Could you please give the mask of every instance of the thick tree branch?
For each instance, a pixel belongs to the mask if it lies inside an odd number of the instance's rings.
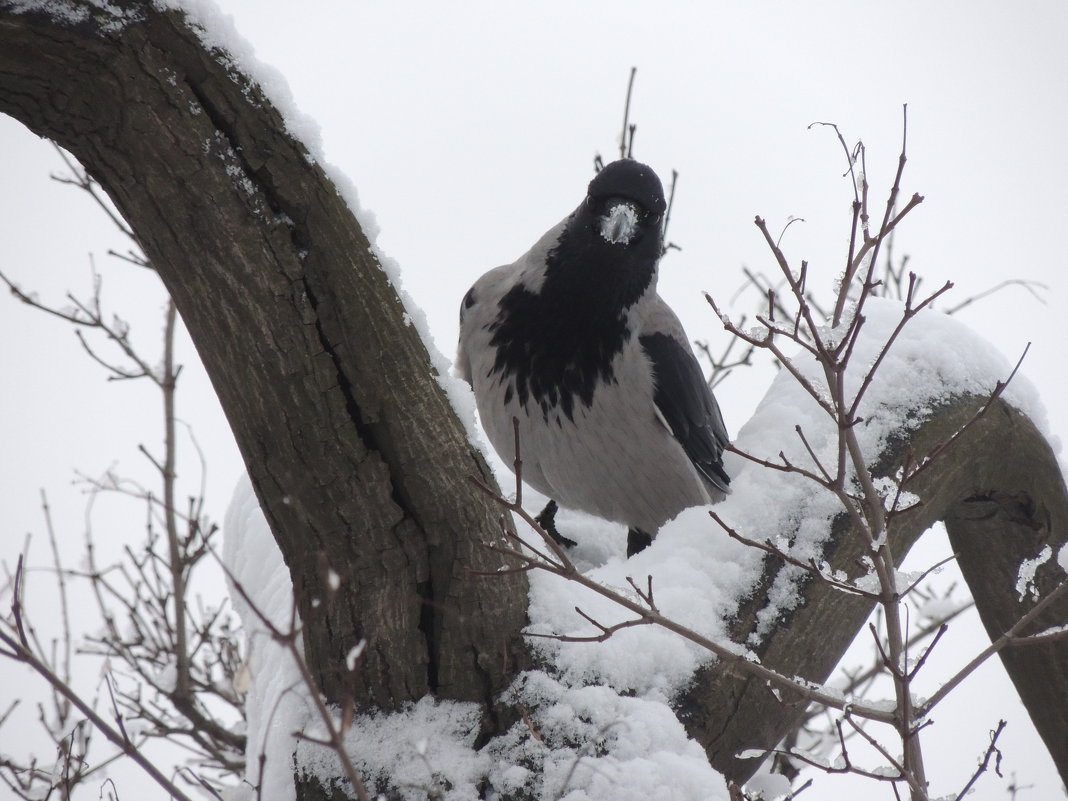
[[[896,475],[913,453],[938,452],[939,457],[908,481],[908,489],[921,501],[898,513],[889,529],[889,546],[900,563],[913,543],[935,522],[943,519],[981,616],[994,642],[1010,631],[1001,646],[1068,621],[1068,593],[1042,603],[1064,577],[1054,559],[1038,568],[1035,584],[1039,599],[1016,592],[1018,566],[1049,545],[1054,553],[1068,541],[1068,497],[1054,453],[1028,418],[1002,400],[964,396],[934,411],[921,426],[892,441],[871,472],[876,477]],[[822,684],[871,612],[873,599],[841,592],[833,583],[807,578],[801,581],[802,602],[756,643],[749,640],[773,580],[786,565],[778,557],[769,556],[759,585],[738,612],[732,630],[735,642],[749,642],[766,668]],[[680,708],[692,736],[704,744],[714,765],[736,781],[747,779],[758,761],[735,756],[744,748],[773,749],[804,714],[807,705],[787,692],[773,693],[764,681],[711,667],[702,669]],[[1068,755],[1062,747],[1068,721],[1068,640],[1059,637],[1013,648],[992,648],[1002,659],[1063,778],[1068,776]],[[824,571],[853,580],[864,572],[857,564],[869,550],[844,512],[835,522]],[[1041,602],[1042,606],[1021,631],[1016,623]],[[989,402],[989,412],[977,417],[976,412]]]
[[[166,285],[201,355],[231,424],[268,520],[290,568],[307,627],[308,662],[327,697],[336,700],[351,689],[361,703],[390,708],[429,693],[488,704],[509,680],[521,650],[517,635],[525,620],[525,577],[513,572],[490,582],[469,575],[467,568],[496,569],[501,559],[480,546],[496,529],[495,511],[463,482],[472,471],[493,480],[452,411],[421,341],[354,216],[325,172],[287,132],[284,118],[224,53],[208,51],[182,15],[139,2],[73,3],[61,19],[13,10],[20,5],[0,1],[0,109],[70,151],[109,195]],[[342,657],[364,637],[371,643],[355,688],[350,688]],[[329,605],[318,566],[322,553],[341,578],[341,590]]]

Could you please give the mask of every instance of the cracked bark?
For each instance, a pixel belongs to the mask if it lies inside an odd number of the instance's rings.
[[[86,9],[84,21],[61,23],[40,15],[16,14],[0,0],[0,109],[72,152],[105,188],[138,236],[183,316],[227,414],[263,507],[298,589],[308,660],[327,698],[336,701],[350,690],[362,705],[390,709],[428,694],[484,703],[486,736],[504,726],[493,699],[524,662],[518,634],[525,621],[526,585],[522,574],[472,580],[465,568],[495,569],[501,561],[480,546],[496,530],[498,512],[466,487],[465,475],[492,480],[480,455],[471,448],[432,375],[427,355],[359,227],[324,173],[285,131],[284,122],[256,87],[228,65],[224,54],[207,52],[180,16],[130,1],[110,4],[140,15],[105,33],[109,12],[72,0],[69,7]],[[1029,605],[1013,594],[1016,566],[1042,543],[1061,544],[1068,529],[1064,487],[1049,448],[1026,419],[1000,403],[912,489],[926,504],[898,521],[895,537],[902,554],[932,521],[944,518],[986,626],[996,636]],[[761,684],[712,668],[704,669],[678,707],[690,731],[725,775],[743,782],[756,766],[733,756],[741,748],[773,746],[795,723],[803,707],[780,703]],[[758,650],[767,665],[818,680],[827,675],[867,615],[868,606],[817,583],[808,585],[802,605],[763,640]],[[1068,665],[1068,642],[1006,652],[1005,663],[1064,777],[1068,679],[1060,666]],[[908,444],[919,454],[955,430],[975,408],[975,399],[960,399],[886,453],[886,471],[901,460]],[[744,641],[778,566],[768,562],[761,584],[738,614],[733,634]],[[855,539],[843,523],[836,532],[832,565],[854,573]],[[344,656],[363,637],[370,642],[356,677],[344,675]],[[331,600],[324,586],[326,564],[341,576],[341,588]],[[322,787],[302,785],[302,798],[330,797]],[[1045,622],[1067,619],[1064,607],[1050,611]],[[1049,566],[1038,574],[1042,587],[1054,580]]]
[[[523,573],[487,579],[469,576],[467,569],[494,571],[503,561],[481,545],[499,531],[498,510],[469,487],[468,474],[493,481],[434,378],[428,355],[352,213],[319,166],[312,164],[258,88],[204,47],[180,15],[129,2],[116,5],[139,16],[107,32],[108,13],[85,3],[86,19],[69,25],[38,14],[17,14],[0,2],[0,109],[69,150],[103,186],[137,235],[187,324],[233,429],[259,499],[292,574],[299,601],[307,659],[325,696],[336,703],[351,691],[359,703],[389,710],[433,692],[444,698],[479,701],[488,710],[524,658],[519,633],[525,622],[526,582]],[[345,655],[364,637],[370,642],[355,676],[345,672]],[[342,578],[336,595],[325,588],[326,564]]]

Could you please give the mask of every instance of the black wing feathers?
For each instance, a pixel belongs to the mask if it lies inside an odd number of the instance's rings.
[[[678,441],[694,464],[711,483],[724,492],[728,491],[730,480],[723,468],[722,453],[729,440],[719,408],[695,358],[680,342],[665,333],[652,333],[639,336],[639,342],[652,364],[655,384],[654,401]]]

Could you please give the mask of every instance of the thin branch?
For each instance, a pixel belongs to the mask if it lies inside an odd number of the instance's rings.
[[[188,796],[160,771],[121,733],[113,728],[88,705],[82,700],[81,696],[55,674],[50,667],[39,659],[19,640],[0,630],[0,641],[14,652],[17,660],[26,664],[58,691],[114,745],[133,761],[162,788],[180,801],[193,801]]]
[[[666,254],[670,249],[682,250],[678,245],[672,243],[667,240],[667,235],[674,203],[679,173],[676,169],[672,169],[672,177],[667,200],[667,205],[662,227],[661,232],[664,243],[662,250],[662,255]]]
[[[1001,395],[1014,378],[1028,353],[1031,343],[1027,342],[1023,352],[1005,381],[998,381],[982,407],[959,429],[949,438],[931,450],[926,456],[921,464],[907,476],[902,476],[901,487],[932,466],[940,456],[946,452],[957,441],[975,424],[983,417]]]
[[[730,526],[714,511],[710,510],[708,514],[725,532],[730,537],[743,544],[778,557],[789,564],[793,565],[802,569],[825,582],[830,586],[843,592],[872,600],[878,600],[879,594],[864,590],[848,582],[839,580],[823,570],[814,560],[806,561],[799,560],[777,546],[769,539],[762,543],[745,537]]]
[[[990,760],[995,753],[997,755],[994,768],[997,775],[1001,777],[1000,765],[1002,756],[1000,751],[996,746],[997,741],[1007,724],[1005,720],[999,720],[996,729],[990,733],[990,742],[976,770],[962,790],[956,797],[955,801],[962,801],[970,793],[971,789],[980,777],[988,768]]]
[[[918,313],[931,304],[940,296],[951,289],[954,285],[948,281],[940,288],[916,305],[912,306],[912,296],[915,283],[915,274],[910,272],[910,286],[903,314],[894,329],[884,343],[871,367],[867,370],[847,412],[847,420],[854,418],[862,399],[871,385],[875,374],[902,330]]]
[[[602,624],[587,614],[580,608],[576,606],[574,611],[595,627],[600,630],[601,634],[584,636],[578,635],[546,634],[529,632],[525,636],[554,640],[561,642],[582,643],[603,642],[622,629],[645,625],[651,625],[653,621],[643,616],[607,626]]]
[[[958,553],[954,553],[949,556],[945,557],[923,571],[901,594],[903,598],[907,596],[917,588],[927,577],[936,572],[942,567],[958,558]]]
[[[903,104],[902,142],[897,171],[887,201],[882,224],[877,235],[872,238],[865,237],[865,241],[855,256],[849,272],[850,277],[856,272],[869,250],[871,251],[868,272],[863,285],[869,288],[872,284],[872,277],[882,242],[909,212],[923,201],[923,197],[915,193],[901,212],[892,217],[895,208],[906,161],[907,125],[907,104]],[[840,294],[832,323],[835,327],[840,322],[845,304],[845,292]],[[858,301],[855,314],[861,314],[867,293],[862,292]],[[847,288],[850,282],[843,281],[843,287]]]
[[[178,530],[176,493],[175,489],[176,467],[175,397],[177,376],[174,360],[174,341],[177,312],[174,300],[168,300],[164,330],[164,354],[162,372],[159,383],[163,397],[164,447],[164,462],[162,472],[164,495],[165,529],[168,543],[170,576],[174,614],[174,654],[176,662],[176,684],[174,696],[188,706],[190,694],[190,660],[187,638],[187,624],[185,610],[186,588],[185,564]]]
[[[795,431],[816,467],[820,472],[827,487],[831,487],[836,484],[811,446],[800,424],[795,425]],[[784,455],[780,452],[780,456],[785,462],[787,461]]]
[[[71,663],[72,635],[67,588],[57,539],[46,492],[41,488],[40,493],[42,510],[45,521],[47,535],[52,552],[53,560],[60,603],[63,656],[60,664],[59,675],[64,681],[69,683],[71,679]],[[70,707],[66,699],[61,704],[56,696],[56,712],[60,721],[66,720]]]
[[[710,639],[670,618],[607,587],[583,574],[570,563],[566,566],[539,558],[521,549],[507,549],[500,546],[487,545],[493,550],[505,553],[528,565],[565,578],[589,589],[639,616],[647,617],[651,622],[696,644],[739,670],[776,686],[796,693],[806,700],[816,702],[832,708],[843,709],[848,705],[859,716],[883,722],[893,722],[895,713],[881,708],[858,704],[849,704],[841,697],[816,684],[797,678],[787,677],[765,666],[750,653],[742,650],[736,644],[725,645]],[[532,515],[473,478],[473,482],[497,502],[514,512],[536,532],[539,528]]]
[[[997,284],[989,289],[967,298],[960,303],[942,311],[948,315],[952,315],[978,301],[1011,286],[1020,286],[1030,293],[1035,300],[1046,306],[1046,300],[1036,291],[1036,287],[1049,293],[1049,286],[1040,282],[1020,279],[1008,279]]]
[[[907,675],[910,680],[914,679],[941,638],[948,629],[948,624],[943,622],[938,628],[932,640],[924,650],[913,668]]]
[[[939,703],[957,686],[989,658],[1014,642],[1025,638],[1019,636],[1021,631],[1025,628],[1056,600],[1068,593],[1068,579],[1060,583],[1021,617],[995,641],[977,655],[944,684],[923,703],[917,706],[918,717],[926,717],[935,706]]]
[[[632,67],[630,71],[625,101],[624,111],[619,148],[620,159],[632,157],[635,126],[629,124],[629,116],[632,93],[637,67]]]
[[[74,177],[69,178],[53,175],[52,179],[58,182],[73,185],[86,191],[94,201],[104,212],[115,227],[134,242],[140,249],[140,244],[135,234],[122,218],[117,215],[109,203],[105,202],[104,198],[96,189],[97,185],[88,174],[77,166],[63,149],[56,142],[51,143]]]

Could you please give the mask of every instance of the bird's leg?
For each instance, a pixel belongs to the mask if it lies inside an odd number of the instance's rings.
[[[628,558],[643,550],[651,544],[652,540],[652,536],[640,529],[636,528],[629,528],[628,532],[627,553]]]
[[[560,545],[567,548],[571,548],[577,546],[576,542],[560,534],[555,525],[555,516],[558,510],[558,506],[556,502],[550,499],[544,509],[535,517],[535,521]]]

